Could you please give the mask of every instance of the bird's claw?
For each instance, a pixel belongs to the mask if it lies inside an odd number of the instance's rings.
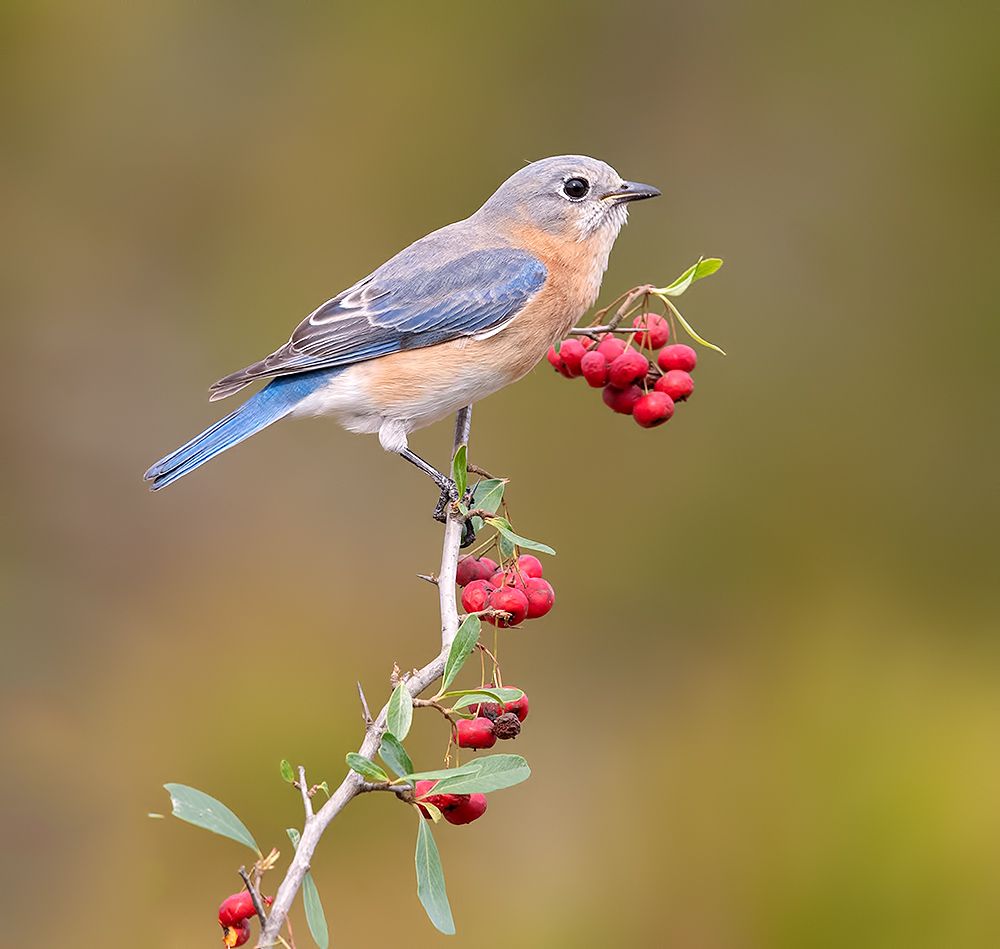
[[[457,487],[453,481],[449,479],[447,483],[442,486],[440,496],[433,512],[433,518],[443,524],[447,522],[449,509],[454,504],[458,502],[459,498]],[[462,540],[460,546],[464,548],[471,546],[475,541],[477,535],[469,519],[463,523]],[[471,506],[474,493],[474,488],[468,487],[462,500],[466,506]]]

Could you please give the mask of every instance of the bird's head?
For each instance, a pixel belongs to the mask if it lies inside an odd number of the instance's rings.
[[[509,219],[511,224],[536,228],[559,240],[579,242],[600,234],[612,242],[626,221],[629,202],[659,196],[661,191],[652,186],[625,180],[614,168],[602,161],[585,156],[567,155],[538,160],[520,169],[503,183],[477,213],[498,221]]]

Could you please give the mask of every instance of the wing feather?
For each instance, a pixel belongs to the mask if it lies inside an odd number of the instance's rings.
[[[393,267],[387,265],[317,308],[295,329],[287,343],[263,359],[220,380],[211,387],[212,399],[224,398],[257,379],[348,365],[403,350],[428,346],[466,336],[479,336],[503,329],[543,285],[548,274],[543,264],[528,252],[504,247],[467,252],[435,266],[433,259],[422,267]]]

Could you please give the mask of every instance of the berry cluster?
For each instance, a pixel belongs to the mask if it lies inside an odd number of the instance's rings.
[[[673,416],[676,402],[686,401],[693,391],[692,372],[697,362],[697,355],[691,347],[683,344],[669,344],[670,325],[665,317],[657,313],[647,312],[635,317],[632,326],[641,331],[630,334],[630,342],[606,334],[597,341],[584,337],[573,337],[562,340],[558,348],[550,347],[547,360],[559,373],[568,378],[583,376],[590,387],[601,388],[604,403],[615,412],[632,416],[641,427],[651,428],[666,422]],[[639,350],[657,352],[655,363]]]
[[[257,914],[250,893],[245,889],[226,898],[220,906],[218,914],[219,922],[223,929],[223,944],[231,949],[243,945],[250,938],[250,931],[249,920]],[[271,899],[267,897],[263,897],[265,904],[270,905]]]
[[[473,718],[460,720],[456,727],[456,741],[459,747],[479,750],[492,748],[497,740],[512,740],[520,734],[521,724],[528,717],[529,703],[527,695],[523,694],[520,699],[505,703],[502,708],[498,703],[483,703],[472,708]]]
[[[552,585],[542,577],[543,567],[539,559],[531,555],[521,555],[508,570],[504,570],[494,561],[487,557],[464,557],[459,562],[455,581],[463,588],[461,600],[465,612],[497,611],[483,613],[483,620],[503,628],[517,626],[525,620],[539,618],[547,614],[553,608],[555,595]]]

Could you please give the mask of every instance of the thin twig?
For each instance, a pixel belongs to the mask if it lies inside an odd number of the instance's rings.
[[[262,928],[266,926],[267,919],[260,896],[258,892],[251,882],[245,866],[241,866],[238,872],[243,881],[245,887],[250,894],[253,905],[261,924]]]
[[[457,726],[456,721],[447,708],[438,702],[432,699],[421,699],[415,698],[413,701],[414,708],[428,707],[438,710],[451,724],[453,728]]]
[[[499,479],[488,471],[480,466],[470,463],[467,466],[467,472],[478,475],[478,476],[492,480],[504,480],[506,483],[506,479]]]
[[[305,876],[318,843],[331,822],[353,798],[364,791],[365,780],[355,772],[350,771],[324,804],[305,824],[301,837],[285,876],[277,891],[268,917],[257,944],[259,949],[277,945],[288,914]],[[439,654],[406,680],[406,688],[414,698],[418,696],[443,674],[444,666],[459,625],[455,586],[455,577],[463,530],[463,520],[450,510],[444,530],[438,588],[441,619],[441,645]],[[358,753],[367,758],[375,758],[386,728],[387,704],[367,726]],[[467,444],[471,423],[471,407],[466,407],[457,413],[454,449]]]

